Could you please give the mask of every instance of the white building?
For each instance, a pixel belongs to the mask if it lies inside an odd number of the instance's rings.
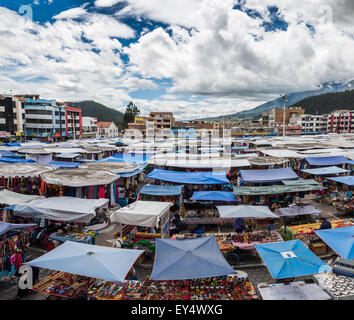
[[[97,118],[91,117],[82,117],[82,137],[85,138],[97,138],[98,136],[98,129]]]
[[[293,125],[299,125],[301,128],[301,134],[312,133],[323,133],[327,132],[327,116],[325,115],[316,115],[305,114],[301,115],[294,115],[290,118],[289,123]]]
[[[333,112],[329,115],[327,120],[328,132],[337,133],[352,133],[354,130],[354,111],[350,110],[339,110]]]
[[[98,129],[99,137],[117,137],[118,135],[118,127],[112,122],[100,122],[96,125],[98,125]]]

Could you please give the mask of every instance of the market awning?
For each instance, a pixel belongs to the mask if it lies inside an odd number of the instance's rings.
[[[202,237],[194,239],[175,240],[169,239],[156,239],[156,250],[153,268],[151,275],[151,280],[178,280],[204,278],[228,275],[236,273],[227,262],[220,250],[214,236],[209,237]]]
[[[197,191],[195,192],[194,192],[190,200],[203,201],[221,201],[232,202],[237,201],[237,200],[234,193],[233,192],[219,191]]]
[[[120,177],[124,178],[128,178],[134,176],[135,176],[143,172],[145,170],[143,169],[137,169],[137,170],[130,172],[120,173],[120,175],[119,173]]]
[[[23,204],[23,203],[38,199],[44,199],[44,197],[35,195],[28,195],[10,191],[6,189],[2,189],[4,190],[0,190],[0,204],[8,206],[11,206],[19,204]]]
[[[0,162],[9,163],[16,163],[14,164],[21,163],[35,163],[35,161],[30,159],[13,158],[7,157],[0,157]]]
[[[345,259],[354,259],[354,225],[349,227],[344,227],[332,229],[319,230],[315,230],[315,233],[330,247],[340,256]]]
[[[51,168],[53,167],[40,165],[36,163],[20,163],[16,164],[14,163],[8,164],[4,163],[0,163],[0,177],[8,178],[9,177],[16,177],[16,176],[20,177],[24,176],[25,177],[36,177],[45,172],[52,171],[55,169]]]
[[[36,226],[36,224],[14,224],[0,221],[0,236],[10,231],[19,229],[23,229],[31,227]]]
[[[298,186],[305,185],[321,185],[313,179],[300,179],[298,180],[287,180],[281,181],[284,185],[291,186],[295,186],[300,185]]]
[[[145,201],[136,201],[128,205],[113,212],[110,217],[110,221],[128,225],[142,226],[147,227],[158,227],[160,218],[166,213],[173,204],[172,202]]]
[[[1,157],[16,158],[21,158],[21,156],[17,154],[12,152],[13,151],[0,150],[0,153]]]
[[[341,183],[349,186],[353,186],[354,184],[354,176],[343,176],[339,177],[335,177],[327,178],[327,180],[329,180]]]
[[[345,164],[349,161],[348,160],[346,157],[342,156],[332,156],[330,157],[309,157],[305,158],[309,165],[322,166],[331,166]]]
[[[278,216],[273,213],[267,206],[257,206],[243,205],[239,205],[237,206],[217,206],[217,208],[221,218],[274,218],[278,218]]]
[[[236,195],[269,195],[285,193],[289,193],[304,192],[316,190],[321,190],[325,189],[323,186],[319,185],[292,185],[288,186],[284,185],[274,185],[270,186],[258,186],[254,187],[244,186],[239,186],[241,187],[235,186],[234,185],[233,190]]]
[[[328,175],[337,174],[348,173],[351,171],[334,166],[330,166],[332,167],[325,167],[313,169],[308,169],[300,170],[303,172],[314,175]]]
[[[298,239],[289,241],[263,244],[255,244],[255,247],[265,264],[274,279],[292,278],[321,273],[330,271],[332,269],[321,260],[312,252]]]
[[[250,167],[250,162],[246,159],[234,159],[230,157],[225,157],[215,158],[213,157],[209,159],[204,158],[196,159],[170,159],[158,158],[149,160],[149,164],[160,166],[182,168],[194,168],[198,169],[207,168],[211,168],[228,169],[233,168]]]
[[[81,156],[81,154],[77,153],[63,153],[56,155],[56,158],[64,158],[71,159]]]
[[[278,168],[280,169],[257,170],[240,170],[240,174],[241,178],[244,183],[265,183],[276,182],[284,180],[294,180],[299,178],[292,168]]]
[[[155,169],[145,177],[152,179],[172,182],[186,184],[226,184],[230,182],[227,178],[225,171],[209,172],[181,172],[171,171],[159,169]]]
[[[51,166],[52,167],[57,170],[58,169],[76,168],[81,164],[79,162],[75,162],[57,161],[50,161],[47,165]]]
[[[16,205],[12,208],[14,215],[29,218],[43,218],[56,221],[78,222],[89,223],[96,215],[96,209],[108,206],[109,199],[84,199],[73,197],[50,197],[52,198],[38,199],[25,203]]]
[[[279,216],[291,216],[310,215],[318,215],[322,212],[316,208],[316,207],[308,205],[309,206],[296,206],[284,208],[280,208],[278,211]]]
[[[127,274],[132,266],[144,250],[121,249],[80,243],[70,241],[66,242],[38,258],[26,263],[31,266],[36,267],[65,272],[95,278],[119,282],[123,282]]]
[[[153,195],[158,196],[177,196],[181,195],[182,190],[183,186],[179,185],[180,186],[167,186],[157,185],[153,185],[147,184],[149,185],[144,185],[139,192],[141,194]]]
[[[145,154],[141,155],[142,154],[126,153],[115,153],[112,157],[116,159],[116,161],[119,161],[133,163],[138,164],[145,163],[154,155],[149,154]]]

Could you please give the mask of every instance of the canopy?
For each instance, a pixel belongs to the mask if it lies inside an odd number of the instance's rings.
[[[233,190],[236,195],[268,195],[284,193],[291,193],[302,192],[325,189],[323,186],[319,185],[300,185],[296,186],[290,185],[291,186],[279,185],[274,185],[270,186],[258,186],[254,187],[246,186],[239,186],[241,187],[235,186],[234,185]]]
[[[144,250],[135,250],[115,248],[79,243],[71,241],[66,242],[47,253],[27,263],[30,266],[65,272],[95,278],[119,282],[123,282],[127,274],[132,266]]]
[[[47,165],[51,166],[52,167],[57,170],[58,169],[76,168],[81,164],[79,162],[75,162],[57,161],[50,161]]]
[[[30,159],[13,158],[7,157],[0,157],[0,162],[9,163],[35,163],[35,161]]]
[[[143,172],[145,170],[143,169],[136,169],[136,170],[131,172],[119,173],[120,177],[124,178],[128,178],[134,176],[135,176]]]
[[[81,156],[81,154],[77,153],[62,153],[60,154],[59,154],[55,157],[60,158],[66,158],[71,159],[75,158],[79,156]]]
[[[101,207],[108,206],[109,199],[84,199],[73,197],[50,197],[52,198],[38,199],[25,203],[15,205],[12,209],[15,215],[27,218],[43,218],[58,221],[78,222],[89,223],[96,215],[96,209]]]
[[[343,176],[339,177],[335,177],[327,178],[327,180],[329,180],[341,183],[349,186],[353,186],[354,184],[354,176]]]
[[[171,171],[159,169],[155,169],[145,177],[149,178],[164,181],[187,184],[225,184],[229,183],[229,182],[224,171],[216,172],[181,172]]]
[[[233,192],[219,191],[198,191],[193,193],[193,195],[190,200],[205,201],[237,201],[235,194]]]
[[[196,159],[186,159],[188,158],[182,159],[179,158],[175,159],[170,159],[158,158],[149,160],[149,164],[161,166],[171,167],[188,168],[219,168],[225,169],[245,167],[250,167],[250,162],[245,159],[232,159],[231,157],[227,158],[225,157],[221,158],[213,158],[213,157],[209,159],[204,158]]]
[[[142,154],[144,155],[136,154],[137,155],[130,153],[117,153],[112,156],[117,159],[117,161],[127,162],[132,163],[138,164],[147,162],[152,156],[151,154]]]
[[[176,186],[169,186],[153,185],[147,184],[149,185],[144,185],[139,192],[141,194],[153,195],[158,196],[180,196],[182,191],[183,186],[182,185]]]
[[[124,162],[101,162],[98,161],[94,162],[90,162],[81,164],[80,167],[81,168],[90,170],[91,169],[108,170],[115,173],[120,175],[122,173],[130,173],[140,168],[139,167],[139,166],[135,164]]]
[[[330,166],[332,167],[325,167],[313,169],[305,169],[300,171],[307,173],[314,175],[328,175],[345,173],[349,173],[351,171],[334,166]]]
[[[276,279],[290,278],[316,274],[324,272],[328,272],[331,268],[321,260],[304,245],[299,239],[290,241],[261,244],[255,244],[256,249],[266,265],[273,278]]]
[[[31,227],[36,226],[36,224],[14,224],[0,221],[0,236],[12,230],[23,229]]]
[[[281,216],[290,216],[309,215],[318,215],[322,212],[315,207],[313,206],[308,205],[310,206],[296,206],[284,208],[280,208],[278,214]]]
[[[300,179],[298,180],[286,180],[280,181],[285,185],[291,186],[312,185],[321,185],[313,179]]]
[[[345,259],[354,259],[354,225],[349,227],[344,227],[332,229],[316,230],[315,232],[320,238],[340,256]]]
[[[151,276],[151,280],[175,280],[192,279],[213,277],[234,274],[235,272],[231,266],[227,262],[220,250],[214,236],[203,237],[192,239],[177,240],[167,239],[156,239],[156,248],[155,259]]]
[[[272,212],[267,206],[255,206],[243,205],[240,205],[236,206],[217,206],[217,208],[219,212],[221,218],[278,218],[278,216],[273,213]]]
[[[12,151],[1,150],[0,153],[1,156],[4,157],[17,158],[21,158],[21,156],[12,152]]]
[[[305,158],[309,165],[322,166],[329,166],[345,164],[349,161],[348,160],[346,157],[342,156],[331,156],[329,157],[309,157]]]
[[[285,158],[303,158],[304,156],[294,151],[286,149],[272,149],[268,150],[264,149],[261,149],[260,151],[268,156],[274,157]]]
[[[34,200],[39,199],[44,199],[44,197],[35,195],[29,195],[13,192],[6,189],[2,189],[4,190],[0,190],[0,204],[4,205],[11,206],[18,204],[20,204]]]
[[[172,202],[145,201],[140,201],[138,200],[126,206],[115,211],[110,217],[111,222],[115,222],[123,224],[130,225],[149,227],[158,227],[160,218],[166,213],[173,204]]]
[[[293,170],[292,168],[278,168],[280,169],[257,170],[240,170],[240,175],[244,183],[261,183],[276,182],[284,180],[290,180],[299,179],[299,178]]]
[[[44,166],[34,163],[8,164],[4,163],[0,164],[0,177],[8,178],[9,177],[16,177],[16,176],[20,177],[24,176],[25,177],[36,177],[45,172],[54,170],[52,167],[48,166]]]

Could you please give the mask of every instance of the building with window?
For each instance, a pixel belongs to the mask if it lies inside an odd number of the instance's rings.
[[[338,110],[340,111],[335,111],[328,115],[327,122],[327,124],[328,132],[337,133],[350,133],[354,132],[354,111],[346,110]]]
[[[97,118],[95,117],[82,117],[82,137],[85,138],[97,138],[98,136],[98,129]]]
[[[66,136],[70,138],[76,139],[81,137],[82,133],[82,112],[81,108],[76,108],[65,105],[66,126]]]
[[[99,137],[117,137],[118,135],[118,127],[112,122],[98,122],[98,131]]]
[[[302,115],[299,115],[290,119],[290,123],[294,125],[300,125],[301,127],[301,134],[317,134],[326,133],[327,131],[327,116],[325,115],[313,115],[306,114]]]
[[[0,138],[19,137],[24,135],[25,112],[24,107],[23,101],[22,99],[12,95],[0,95]]]

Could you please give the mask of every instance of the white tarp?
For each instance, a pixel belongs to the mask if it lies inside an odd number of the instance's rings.
[[[28,195],[14,192],[4,189],[0,191],[0,204],[11,206],[19,204],[22,204],[33,200],[40,199],[44,199],[44,197],[35,195]]]
[[[278,218],[278,216],[273,213],[272,212],[267,206],[255,206],[243,205],[240,205],[236,206],[217,206],[217,208],[219,212],[221,218]]]
[[[245,159],[218,158],[204,159],[200,160],[194,159],[179,159],[171,160],[157,159],[151,160],[147,163],[163,166],[171,167],[190,168],[220,168],[243,167],[249,167],[250,165],[249,161]]]
[[[51,198],[39,199],[16,205],[13,210],[15,215],[28,218],[43,218],[58,221],[74,221],[88,223],[96,216],[96,209],[104,207],[108,207],[109,199],[84,199],[72,197],[53,197]]]
[[[110,217],[111,222],[113,222],[130,225],[149,227],[158,227],[160,218],[166,213],[173,204],[172,202],[145,201],[140,201],[138,200],[133,203],[115,211]]]
[[[267,155],[272,157],[287,158],[304,158],[305,156],[298,153],[294,151],[286,149],[274,149],[268,150],[264,149],[259,151]]]
[[[52,167],[48,166],[44,166],[34,163],[18,163],[16,164],[0,164],[0,177],[8,178],[9,177],[16,177],[16,176],[20,177],[24,176],[25,177],[37,177],[41,174],[45,172],[51,171],[55,170]]]

